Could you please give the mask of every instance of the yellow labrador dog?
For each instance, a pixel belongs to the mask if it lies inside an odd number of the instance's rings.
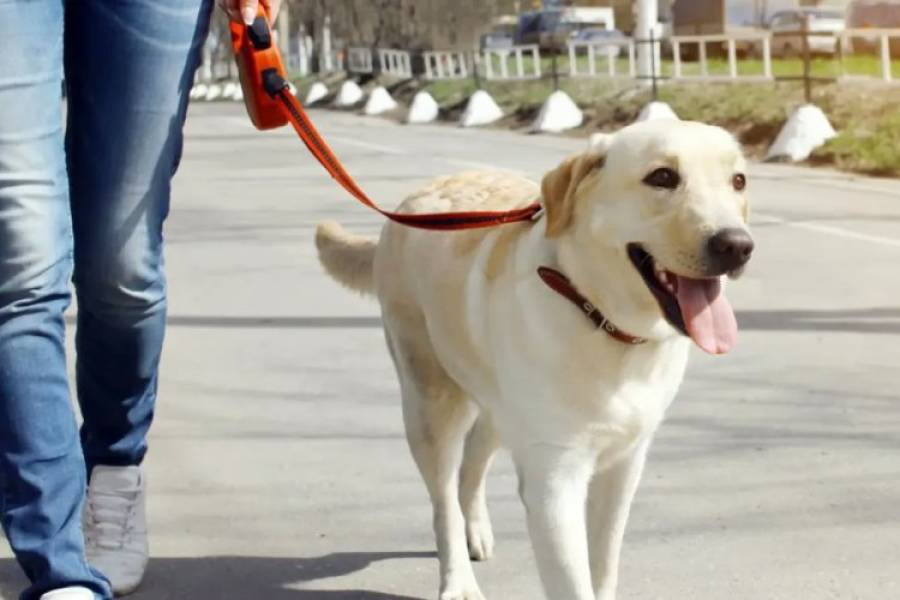
[[[485,475],[499,442],[510,449],[518,472],[520,496],[527,510],[528,527],[546,597],[552,600],[611,600],[615,598],[619,555],[626,522],[650,442],[683,378],[691,341],[708,353],[723,354],[735,345],[737,329],[734,313],[724,293],[724,278],[740,273],[754,248],[747,227],[745,161],[735,140],[725,130],[701,124],[671,120],[640,123],[600,140],[596,149],[569,159],[545,176],[541,185],[506,173],[469,173],[439,179],[406,200],[400,209],[411,213],[514,209],[541,199],[546,213],[536,221],[471,232],[434,233],[387,223],[378,242],[350,235],[333,223],[321,224],[316,236],[320,259],[330,276],[355,291],[378,294],[387,341],[399,377],[408,442],[432,499],[441,578],[440,600],[482,600],[470,561],[490,558],[494,541],[485,500]]]

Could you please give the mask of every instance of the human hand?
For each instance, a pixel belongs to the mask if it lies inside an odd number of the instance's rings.
[[[257,14],[259,1],[268,8],[270,23],[274,23],[278,14],[282,0],[218,0],[219,6],[227,15],[232,21],[251,25]]]

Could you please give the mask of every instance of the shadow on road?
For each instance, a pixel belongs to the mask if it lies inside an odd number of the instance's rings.
[[[382,322],[381,317],[341,317],[333,316],[307,317],[229,316],[185,316],[173,315],[168,317],[167,323],[169,327],[212,329],[267,329],[276,328],[313,329],[351,329],[382,328]],[[69,315],[65,319],[70,326],[77,324],[75,315]]]
[[[738,321],[742,329],[749,330],[776,331],[812,331],[851,332],[881,334],[893,334],[900,333],[900,308],[870,308],[868,309],[804,310],[751,310],[738,312]]]
[[[867,309],[806,310],[802,309],[780,310],[756,310],[738,311],[737,315],[741,329],[763,331],[820,331],[889,334],[900,333],[900,308],[871,308]],[[383,327],[379,316],[303,316],[289,317],[249,316],[203,316],[173,315],[168,318],[168,326],[180,328],[247,329],[285,328],[304,329],[362,329]],[[70,325],[75,323],[75,316],[67,316]]]
[[[139,592],[128,597],[133,600],[320,600],[423,600],[417,597],[392,594],[362,589],[332,589],[328,590],[294,589],[298,585],[319,580],[344,576],[364,570],[376,562],[390,560],[433,558],[434,552],[387,552],[383,553],[336,553],[314,558],[288,558],[225,556],[151,559],[145,580]],[[15,600],[26,583],[14,560],[0,560],[0,600]]]

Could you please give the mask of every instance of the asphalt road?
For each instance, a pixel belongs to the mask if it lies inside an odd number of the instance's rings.
[[[427,496],[405,445],[396,383],[383,342],[375,304],[345,292],[323,275],[313,253],[312,232],[318,220],[336,218],[358,231],[376,233],[380,220],[347,197],[322,173],[287,130],[263,133],[252,130],[238,105],[197,105],[188,119],[188,139],[168,231],[171,314],[158,414],[148,461],[153,559],[139,600],[435,599],[438,579]],[[653,448],[627,534],[620,591],[621,600],[893,600],[900,594],[900,184],[808,169],[757,165],[750,172],[757,251],[748,273],[728,292],[743,325],[739,348],[729,357],[713,359],[695,353],[685,384]],[[406,127],[347,114],[316,112],[313,117],[366,189],[390,206],[431,176],[476,167],[500,167],[538,176],[585,143],[580,140],[436,126]],[[542,599],[509,460],[503,457],[491,472],[490,500],[498,546],[495,560],[475,567],[483,590],[491,600]],[[5,547],[0,548],[0,597],[12,598],[23,583]]]

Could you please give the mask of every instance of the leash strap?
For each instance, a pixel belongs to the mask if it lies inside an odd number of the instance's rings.
[[[319,133],[297,99],[290,91],[287,82],[272,68],[263,73],[263,85],[268,94],[279,101],[284,114],[308,149],[329,174],[349,193],[359,201],[392,221],[408,226],[422,229],[443,231],[485,228],[511,223],[527,221],[535,219],[541,211],[541,205],[536,203],[523,208],[509,211],[493,211],[415,214],[400,213],[383,210],[360,188]]]

